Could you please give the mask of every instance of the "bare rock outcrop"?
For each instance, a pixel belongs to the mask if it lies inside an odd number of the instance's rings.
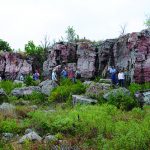
[[[26,58],[25,58],[20,54],[16,53],[2,52],[0,54],[0,76],[1,74],[2,78],[15,80],[16,79],[18,79],[21,74],[26,75],[30,73],[31,71],[32,73],[32,65],[30,61]]]
[[[108,66],[112,65],[116,67],[118,69],[122,69],[124,68],[128,70],[128,72],[131,82],[138,82],[136,83],[149,82],[150,80],[150,30],[147,29],[140,32],[134,32],[130,34],[127,34],[118,38],[114,39],[109,39],[102,42],[97,45],[95,45],[91,42],[87,41],[83,42],[69,43],[56,43],[52,48],[49,53],[48,58],[44,63],[43,68],[44,72],[48,72],[48,74],[50,74],[50,70],[54,67],[58,65],[63,65],[63,64],[67,65],[67,63],[76,63],[77,68],[80,70],[82,78],[89,79],[97,75],[101,75],[105,77],[107,76],[107,70]]]

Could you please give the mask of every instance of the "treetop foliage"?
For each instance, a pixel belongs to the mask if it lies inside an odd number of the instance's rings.
[[[9,43],[1,39],[0,40],[0,50],[4,51],[8,51],[8,52],[12,51],[11,47],[10,47]]]

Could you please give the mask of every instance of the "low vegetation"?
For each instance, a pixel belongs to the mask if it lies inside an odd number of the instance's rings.
[[[115,96],[111,96],[108,102],[104,101],[96,105],[77,105],[73,107],[69,105],[71,101],[71,94],[80,94],[85,93],[86,87],[79,81],[73,83],[68,80],[63,80],[58,87],[54,89],[49,97],[47,97],[40,93],[34,92],[29,96],[19,97],[11,96],[10,92],[14,87],[19,87],[22,85],[15,84],[10,81],[4,81],[0,83],[0,87],[6,90],[9,95],[9,102],[16,105],[15,116],[11,111],[6,115],[2,112],[0,112],[0,137],[4,133],[12,133],[16,136],[18,133],[21,138],[27,128],[30,128],[37,132],[42,137],[49,133],[54,136],[59,140],[66,141],[66,144],[72,147],[75,147],[79,149],[89,149],[93,150],[100,149],[108,149],[117,150],[124,149],[128,150],[133,149],[139,150],[144,149],[150,149],[150,106],[144,106],[143,109],[139,108],[133,96],[136,91],[149,89],[149,83],[141,85],[133,83],[129,87],[129,89],[132,94],[129,96],[119,93]],[[42,143],[26,141],[19,149],[27,149],[31,150],[35,149],[42,150],[48,149],[52,149],[52,145],[59,144],[56,142],[46,144]],[[9,150],[17,149],[14,143],[18,140],[9,142],[5,141],[1,138],[0,143],[0,149]],[[23,101],[29,102],[29,103],[22,105]],[[38,108],[31,107],[36,105]],[[66,108],[64,104],[68,103]]]

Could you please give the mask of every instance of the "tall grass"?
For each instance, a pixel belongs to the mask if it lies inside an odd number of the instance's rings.
[[[0,84],[0,88],[3,88],[4,90],[7,94],[8,96],[14,88],[22,87],[22,84],[20,83],[14,83],[13,81],[7,80],[5,81],[1,81]]]

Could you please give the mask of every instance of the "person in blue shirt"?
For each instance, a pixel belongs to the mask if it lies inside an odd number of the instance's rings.
[[[68,76],[67,68],[65,67],[61,72],[61,77],[64,79],[66,79]]]
[[[111,81],[112,79],[112,83],[114,86],[117,82],[116,75],[117,71],[114,66],[110,67],[109,66],[108,72],[109,70]]]

